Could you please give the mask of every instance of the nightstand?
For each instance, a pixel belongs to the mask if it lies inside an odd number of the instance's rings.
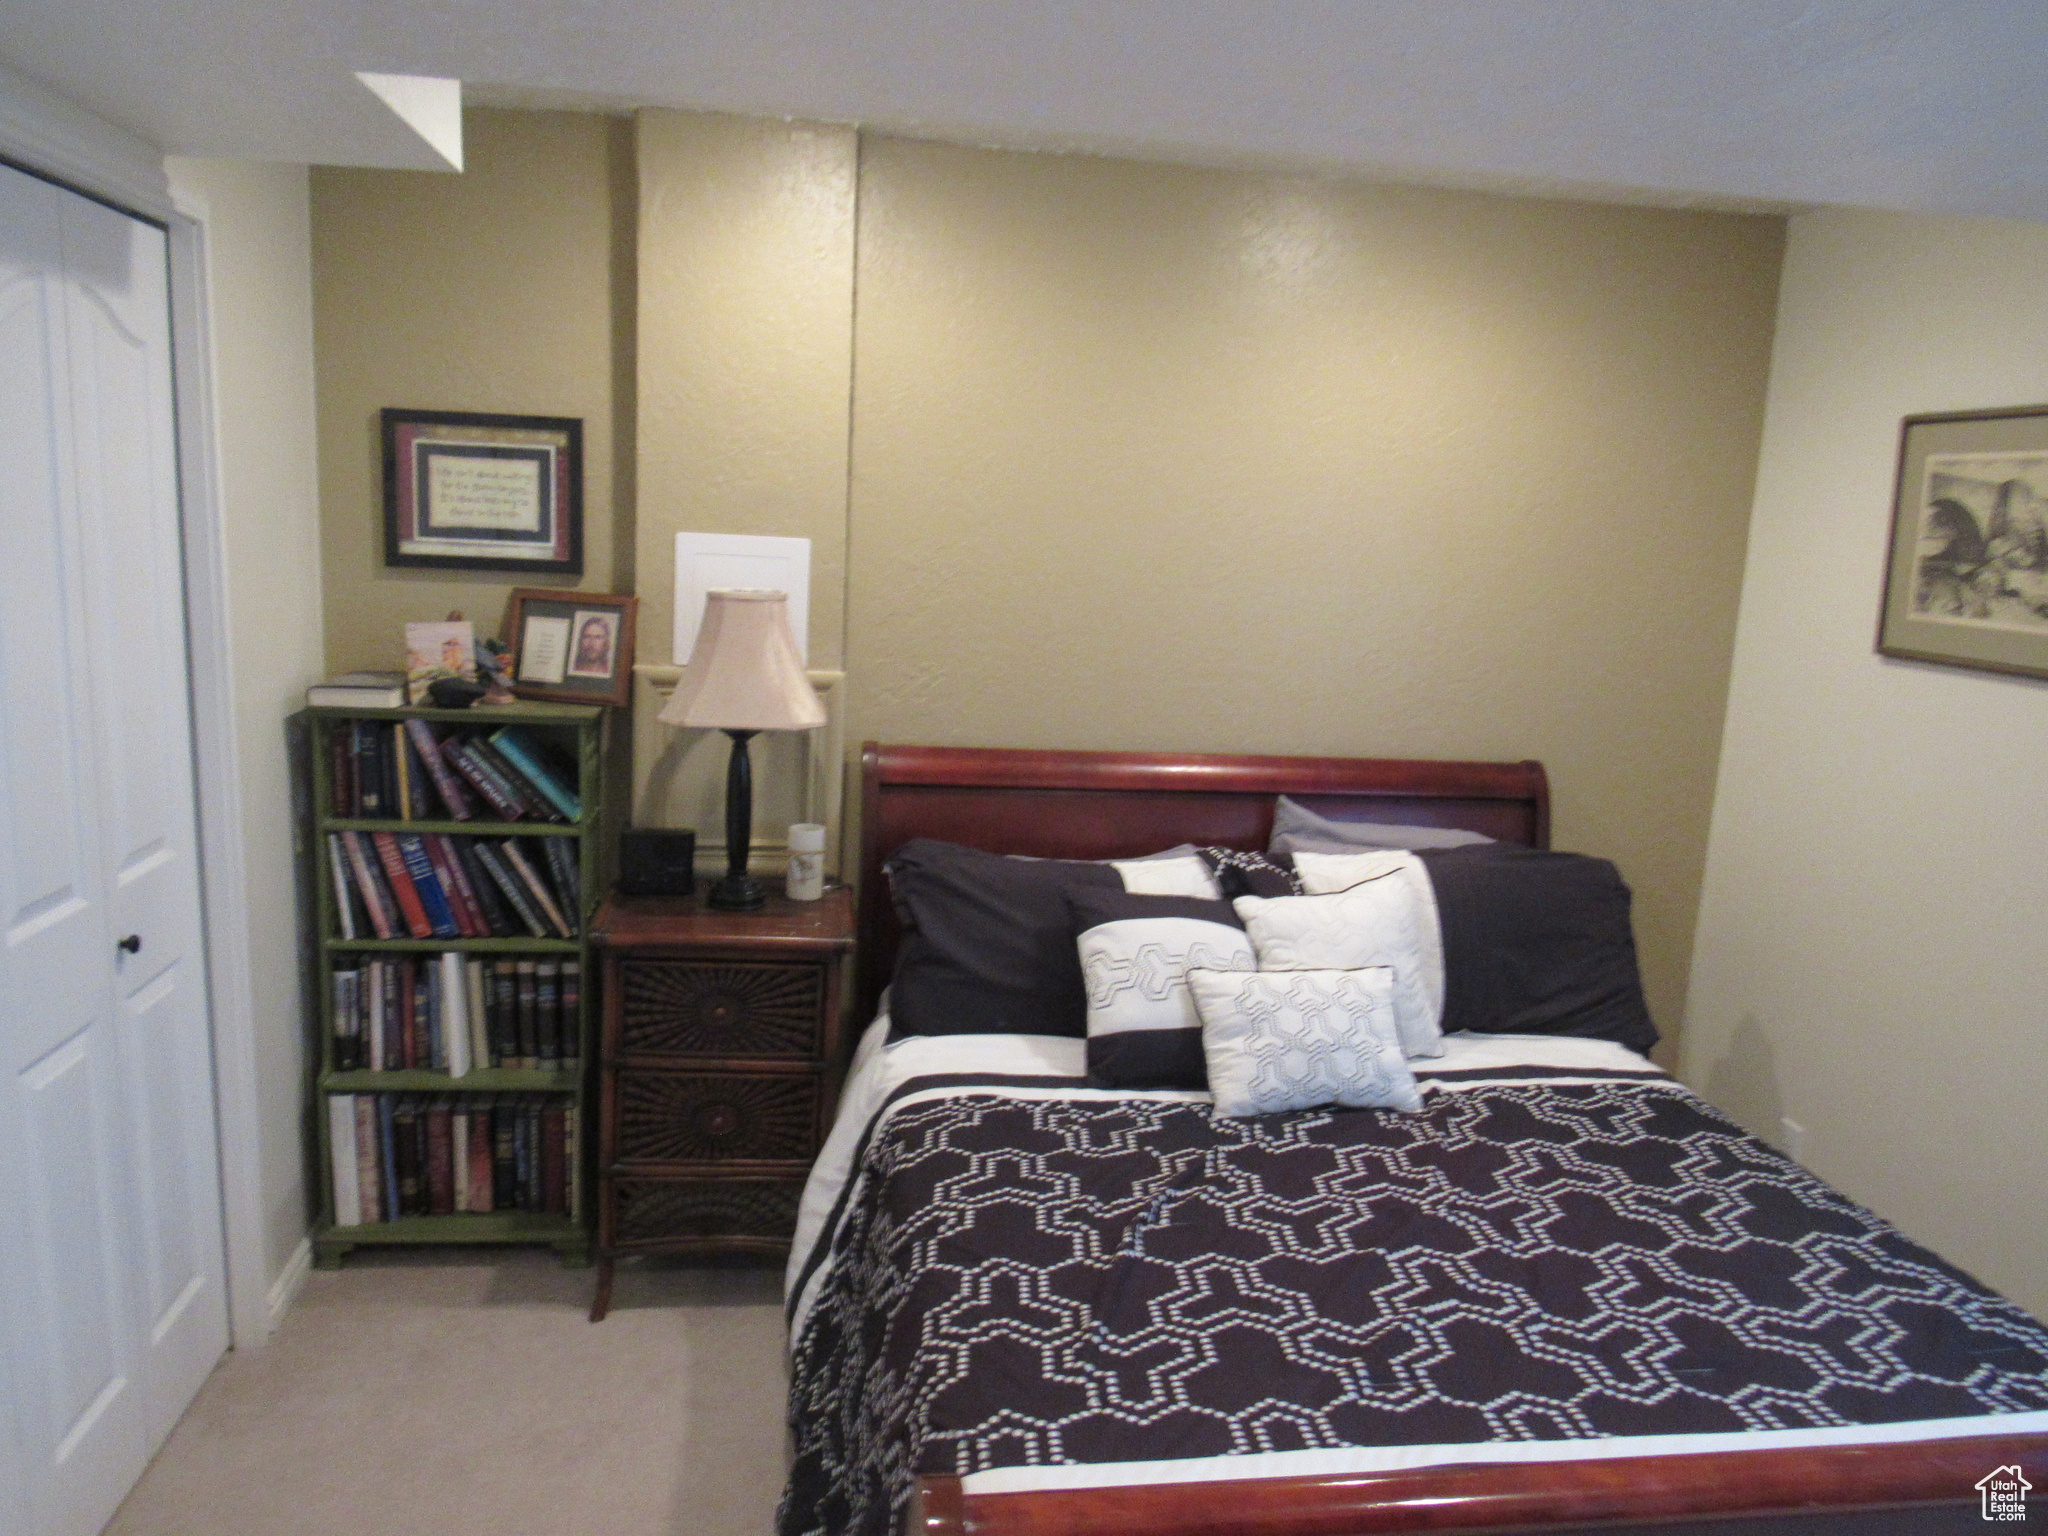
[[[602,958],[597,1203],[598,1284],[591,1320],[606,1315],[616,1258],[634,1253],[786,1255],[805,1177],[829,1125],[844,1063],[841,1018],[844,965],[854,943],[852,892],[838,885],[817,902],[793,902],[777,893],[760,912],[719,912],[696,897],[611,897],[593,920],[591,938]]]

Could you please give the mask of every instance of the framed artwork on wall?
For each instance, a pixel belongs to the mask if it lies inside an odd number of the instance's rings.
[[[2048,405],[1908,416],[1902,425],[1889,559],[1876,648],[1882,655],[2048,679]]]
[[[385,408],[381,413],[384,491],[385,565],[579,576],[583,570],[582,423],[580,419]]]
[[[560,702],[626,705],[630,694],[638,597],[575,591],[517,588],[509,596],[504,625],[504,640],[511,652],[512,690],[517,697]]]

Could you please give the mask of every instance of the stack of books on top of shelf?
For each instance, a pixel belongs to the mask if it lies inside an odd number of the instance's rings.
[[[547,956],[481,957],[450,951],[437,954],[376,956],[333,971],[333,1062],[336,1071],[446,1070],[459,1077],[473,1065],[523,1070],[575,1072],[580,1066],[579,1032],[581,965],[579,958]]]
[[[543,734],[516,725],[438,730],[426,720],[389,721],[372,719],[339,722],[328,732],[331,814],[342,819],[469,820],[480,815],[507,821],[574,822],[582,815],[575,767],[561,758]]]
[[[578,1215],[578,1110],[567,1097],[526,1094],[442,1095],[391,1093],[329,1094],[327,1103],[336,1226],[349,1227],[405,1217],[513,1211],[572,1217]]]
[[[575,840],[562,836],[507,838],[443,834],[347,830],[327,834],[339,934],[343,939],[536,937],[569,939],[579,931],[581,891]]]

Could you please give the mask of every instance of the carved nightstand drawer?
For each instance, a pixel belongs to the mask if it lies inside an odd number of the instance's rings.
[[[821,1086],[816,1074],[763,1075],[690,1073],[642,1070],[621,1075],[618,1086],[616,1162],[670,1164],[712,1161],[807,1162],[816,1154]]]
[[[709,1248],[774,1251],[785,1248],[794,1232],[803,1181],[764,1179],[677,1182],[618,1179],[614,1182],[615,1220],[613,1246],[618,1249],[671,1249]]]
[[[807,963],[783,964],[731,961],[626,960],[620,964],[619,1048],[622,1053],[678,1056],[816,1059],[821,1051],[827,966]]]
[[[613,897],[594,918],[591,937],[603,955],[597,1176],[598,1288],[591,1316],[603,1317],[619,1253],[773,1256],[788,1251],[806,1171],[821,1143],[843,1066],[840,1007],[845,965],[854,941],[851,892],[839,886],[811,903],[774,895],[756,912],[720,912],[702,898]]]

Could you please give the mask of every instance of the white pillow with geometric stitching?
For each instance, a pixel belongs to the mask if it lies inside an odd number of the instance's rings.
[[[1433,882],[1425,865],[1412,851],[1378,850],[1347,854],[1299,853],[1294,862],[1303,895],[1336,894],[1389,874],[1406,886],[1416,911],[1416,931],[1420,983],[1426,995],[1433,999],[1433,1016],[1440,1021],[1445,990],[1445,970],[1440,921]]]
[[[1202,1089],[1206,1084],[1200,1021],[1184,978],[1189,967],[1252,972],[1257,964],[1252,946],[1227,904],[1220,901],[1077,889],[1066,896],[1076,925],[1078,958],[1086,993],[1087,1063],[1092,1081],[1105,1087]]]
[[[1422,1106],[1418,1086],[1405,1058],[1394,1017],[1394,972],[1384,968],[1235,972],[1193,969],[1186,975],[1202,1024],[1202,1042],[1216,1113],[1230,1118],[1330,1106],[1418,1111]]]
[[[1336,894],[1236,899],[1232,906],[1245,925],[1263,972],[1328,969],[1351,970],[1382,966],[1392,967],[1395,1017],[1403,1050],[1410,1058],[1442,1055],[1443,984],[1440,942],[1433,911],[1423,911],[1412,886],[1399,869],[1390,871]]]

